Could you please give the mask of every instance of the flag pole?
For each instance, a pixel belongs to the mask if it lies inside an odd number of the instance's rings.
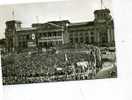
[[[12,15],[13,20],[15,20],[15,13],[13,8]]]
[[[102,8],[103,1],[101,0],[101,10]]]

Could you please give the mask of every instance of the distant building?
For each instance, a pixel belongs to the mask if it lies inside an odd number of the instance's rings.
[[[23,50],[29,48],[37,47],[38,48],[47,48],[68,43],[76,44],[77,43],[81,44],[82,43],[87,44],[91,44],[101,46],[114,46],[115,41],[114,38],[114,26],[112,17],[111,17],[109,9],[102,9],[100,10],[96,10],[94,13],[95,18],[94,21],[86,22],[75,23],[71,23],[67,20],[57,21],[50,21],[46,23],[34,23],[33,22],[32,27],[22,28],[21,26],[21,22],[16,20],[7,21],[6,24],[5,35],[6,39],[7,49],[8,51]]]

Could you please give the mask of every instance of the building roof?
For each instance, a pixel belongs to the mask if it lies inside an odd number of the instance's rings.
[[[62,21],[50,21],[46,23],[34,23],[33,22],[32,27],[39,29],[43,29],[47,30],[51,29],[49,30],[54,29],[52,30],[57,29],[64,29],[65,24],[68,23],[66,21],[66,20]],[[66,23],[65,23],[65,22],[66,22]]]
[[[17,31],[29,31],[36,30],[36,28],[32,27],[27,27],[25,28],[21,28],[15,30]]]
[[[43,24],[44,26],[44,23],[34,23],[33,22],[32,27],[42,27]]]
[[[94,22],[92,21],[88,22],[86,22],[74,23],[69,24],[68,27],[72,27],[81,26],[93,26],[94,24]]]
[[[58,21],[50,21],[47,23],[62,23],[60,22],[70,23],[69,20],[60,20]]]
[[[96,10],[95,9],[94,14],[99,13],[105,12],[110,13],[110,10],[108,9],[98,9],[100,10]]]
[[[61,20],[57,21],[50,21],[43,23],[34,23],[33,22],[32,27],[41,27],[46,24],[51,24],[52,22],[55,26],[55,24],[66,22],[64,23],[70,23],[69,20]]]
[[[6,21],[6,24],[13,22],[14,23],[20,23],[21,25],[21,21],[15,20],[9,20],[11,21]]]

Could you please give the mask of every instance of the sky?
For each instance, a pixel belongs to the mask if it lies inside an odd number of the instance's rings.
[[[93,15],[94,10],[102,9],[101,8],[101,0],[62,0],[64,1],[48,2],[33,3],[21,4],[1,5],[0,8],[0,38],[4,38],[5,24],[6,21],[13,20],[13,19],[18,20],[22,22],[22,27],[31,27],[32,23],[44,23],[49,21],[64,20],[68,20],[73,23],[73,22],[77,22],[92,21],[94,18],[94,13]],[[105,8],[109,8],[112,12],[112,0],[104,0],[103,3],[103,4]],[[14,12],[14,17],[13,14],[13,10]]]

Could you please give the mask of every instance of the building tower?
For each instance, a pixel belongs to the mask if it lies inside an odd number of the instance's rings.
[[[103,1],[101,0],[101,9],[97,10],[94,11],[94,15],[95,17],[94,21],[98,37],[99,37],[98,40],[99,41],[101,45],[110,46],[114,43],[114,27],[113,20],[110,14],[110,10],[106,8],[103,8]]]
[[[13,8],[12,13],[12,20],[8,21],[6,21],[6,25],[5,34],[6,41],[7,51],[10,52],[14,51],[16,47],[17,39],[15,33],[16,35],[16,30],[21,28],[21,22],[16,20],[15,19],[15,13]]]
[[[20,28],[21,28],[21,22],[16,20],[9,20],[11,21],[7,21],[6,24],[5,35],[7,48],[8,52],[11,52],[15,50],[17,41],[16,39],[16,35],[14,34],[16,34],[16,30]]]
[[[110,20],[111,20],[110,10],[108,9],[99,9],[101,10],[96,10],[94,11],[95,21],[100,23],[103,22]]]

